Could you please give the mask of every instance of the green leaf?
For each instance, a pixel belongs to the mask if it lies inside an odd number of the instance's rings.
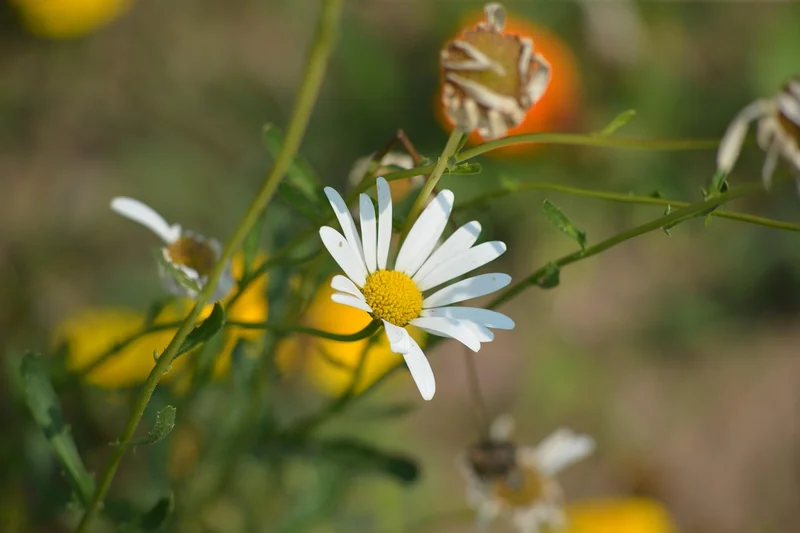
[[[382,420],[398,418],[408,415],[418,407],[419,403],[409,402],[376,406],[363,408],[357,412],[353,413],[353,417],[361,421],[365,421]]]
[[[200,293],[202,289],[199,284],[198,281],[190,277],[183,271],[178,268],[166,259],[161,249],[160,248],[155,250],[154,255],[156,260],[160,267],[164,269],[178,284],[187,289],[196,293]]]
[[[252,348],[252,344],[246,339],[240,337],[237,341],[231,354],[231,372],[234,384],[236,388],[240,388],[250,383],[256,373],[258,362],[258,358],[247,355],[247,350]]]
[[[628,110],[624,111],[618,115],[605,127],[601,131],[596,133],[595,135],[603,137],[612,135],[612,134],[625,125],[636,115],[636,111],[633,108]]]
[[[727,191],[728,187],[727,180],[727,176],[724,172],[717,171],[712,178],[706,197],[719,193],[723,193]]]
[[[200,345],[211,339],[224,326],[225,320],[225,313],[221,305],[217,301],[209,317],[205,319],[202,323],[194,327],[182,344],[177,352],[176,357],[190,351]]]
[[[560,267],[554,263],[551,262],[545,267],[545,271],[536,284],[543,289],[549,289],[558,286],[560,282]]]
[[[368,443],[348,438],[340,438],[321,441],[316,444],[320,453],[323,457],[333,461],[340,465],[355,471],[363,471],[368,472],[377,471],[388,475],[403,483],[413,483],[419,478],[419,468],[415,461],[405,456],[381,450]]]
[[[319,198],[310,197],[304,193],[296,186],[287,182],[281,182],[278,187],[278,194],[286,203],[310,220],[313,224],[317,225],[322,222],[322,214],[326,212],[321,208],[323,204],[321,204]]]
[[[295,188],[306,198],[312,201],[321,201],[323,198],[322,194],[323,184],[310,165],[299,156],[296,156],[288,168],[284,182],[290,184]],[[284,134],[273,124],[266,124],[263,128],[262,133],[263,141],[272,158],[276,158],[284,143]]]
[[[154,531],[160,529],[164,525],[174,508],[174,497],[171,493],[168,497],[163,497],[147,512],[143,515],[139,521],[139,526],[142,531]]]
[[[578,230],[566,215],[560,209],[547,199],[543,201],[543,211],[546,217],[551,224],[564,233],[575,240],[583,251],[586,247],[587,242],[585,232]]]
[[[40,355],[29,353],[23,357],[21,365],[21,372],[24,383],[24,394],[27,405],[35,421],[41,428],[66,472],[68,480],[76,492],[83,504],[87,504],[91,499],[94,489],[94,483],[83,463],[69,429],[64,423],[59,400],[45,370]]]
[[[176,407],[168,405],[157,412],[155,422],[146,440],[143,444],[154,444],[166,438],[172,431],[174,429],[176,416]]]
[[[469,175],[478,174],[482,171],[482,167],[479,163],[473,162],[466,162],[464,163],[458,164],[449,169],[449,174],[464,175]]]

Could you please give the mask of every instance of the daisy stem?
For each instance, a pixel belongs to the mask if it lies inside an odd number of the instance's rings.
[[[401,242],[402,242],[425,205],[427,198],[431,195],[447,167],[451,157],[455,156],[460,143],[464,135],[458,128],[454,128],[451,133],[445,146],[438,160],[411,208],[404,226]]]
[[[99,478],[91,500],[88,504],[77,528],[77,533],[87,533],[113,480],[120,462],[127,451],[151,397],[162,376],[169,368],[181,345],[196,323],[205,304],[209,301],[228,262],[244,240],[251,228],[258,220],[263,210],[271,199],[299,149],[323,80],[329,57],[336,41],[342,5],[342,0],[322,0],[322,7],[313,43],[308,56],[304,76],[286,133],[284,142],[271,170],[233,235],[224,248],[218,261],[209,276],[207,284],[198,297],[193,309],[181,324],[178,330],[149,375],[136,399],[117,446],[113,450],[106,466]]]
[[[465,357],[469,392],[472,399],[477,422],[479,427],[479,435],[481,439],[488,437],[489,427],[488,411],[485,402],[480,386],[480,382],[477,370],[477,365],[475,359],[475,353],[466,347],[464,351]]]

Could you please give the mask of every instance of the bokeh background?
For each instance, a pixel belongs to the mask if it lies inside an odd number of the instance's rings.
[[[13,0],[3,4],[0,27],[0,330],[8,362],[27,349],[53,354],[53,332],[63,320],[90,307],[123,306],[144,310],[161,292],[151,254],[154,237],[108,210],[110,197],[126,194],[150,203],[170,220],[223,239],[230,235],[271,164],[260,133],[267,121],[286,127],[319,5],[311,1]],[[549,291],[532,288],[504,309],[518,325],[479,352],[477,361],[490,412],[514,414],[520,441],[533,443],[563,424],[595,435],[599,451],[563,476],[567,499],[642,495],[662,502],[686,533],[793,532],[800,518],[800,248],[797,235],[715,218],[707,227],[701,219],[639,238],[562,271],[560,286]],[[187,515],[185,506],[198,483],[195,457],[207,449],[230,384],[218,386],[178,413],[185,423],[164,442],[126,457],[111,493],[145,506],[173,488],[176,492],[175,531],[469,531],[472,527],[454,457],[476,437],[461,349],[448,341],[431,355],[439,387],[435,400],[423,405],[407,374],[399,373],[364,404],[324,426],[326,435],[352,435],[415,457],[421,468],[420,480],[408,486],[375,472],[332,473],[312,458],[294,458],[278,470],[253,450],[235,456],[233,484]],[[529,130],[598,131],[620,112],[634,108],[638,114],[617,135],[646,138],[718,138],[737,109],[758,96],[771,94],[800,67],[800,4],[793,2],[508,2],[511,20],[527,25],[550,51],[557,83],[533,112]],[[465,22],[480,15],[481,3],[464,1],[356,0],[346,2],[341,34],[301,152],[325,183],[343,188],[354,160],[380,148],[402,127],[423,156],[436,157],[448,136],[437,109],[439,47]],[[536,145],[504,156],[484,157],[481,175],[444,178],[460,199],[494,187],[503,176],[697,201],[714,170],[714,151],[659,153]],[[0,400],[0,532],[66,532],[68,488],[13,384],[11,365],[6,365]],[[501,265],[517,278],[574,249],[574,243],[547,224],[539,208],[544,197],[556,202],[594,242],[661,214],[662,210],[526,191],[494,202],[477,214],[487,231],[510,245]],[[111,391],[87,387],[58,390],[89,471],[99,471],[128,411],[131,390]],[[792,186],[785,183],[769,194],[735,203],[733,208],[788,221],[800,220],[800,203]],[[758,181],[763,155],[750,143],[730,182]],[[375,413],[394,402],[412,403],[405,415],[379,421]],[[289,210],[278,206],[267,231],[290,231]],[[278,409],[277,417],[291,417],[315,400]],[[62,11],[47,12],[46,4],[63,4]],[[155,404],[168,402],[169,392],[160,392]],[[292,397],[315,395],[311,386]]]

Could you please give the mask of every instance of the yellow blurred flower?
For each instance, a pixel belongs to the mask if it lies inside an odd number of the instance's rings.
[[[141,329],[145,319],[141,312],[126,308],[98,308],[87,310],[67,318],[56,329],[54,336],[56,343],[67,342],[69,346],[67,366],[72,371],[83,372],[90,368],[84,379],[93,385],[110,389],[131,386],[144,381],[155,364],[153,356],[154,351],[162,352],[174,335],[177,328],[147,334],[133,341],[102,363],[95,361],[116,344],[122,342]],[[224,305],[228,319],[234,321],[255,322],[267,320],[266,278],[262,277],[250,284],[240,298],[229,307]],[[240,338],[257,342],[261,335],[261,330],[226,327],[224,332],[225,338],[221,350],[214,363],[214,375],[223,375],[228,371],[233,350]],[[173,302],[162,311],[156,323],[170,322],[182,319],[190,310],[191,302],[184,300]],[[183,356],[173,363],[171,372],[166,375],[166,379],[179,374],[190,357]],[[243,269],[243,258],[239,256],[233,260],[233,272],[237,279],[241,277]],[[201,314],[201,320],[209,315],[214,306],[208,305]],[[235,288],[226,300],[230,300]]]
[[[354,342],[340,342],[307,335],[288,338],[279,348],[277,362],[284,373],[303,373],[316,388],[329,395],[339,395],[350,386],[353,372],[371,339],[365,339]],[[334,292],[330,285],[330,280],[326,280],[321,286],[308,308],[303,319],[303,325],[336,334],[348,334],[360,331],[370,323],[371,319],[367,313],[351,307],[337,304],[330,299]],[[391,368],[402,363],[402,355],[392,353],[386,335],[380,334],[372,340],[356,391],[361,392]],[[409,331],[414,339],[419,342],[424,338],[424,332],[409,326]]]
[[[23,23],[30,32],[38,36],[56,39],[65,39],[79,37],[92,32],[107,24],[122,14],[130,6],[130,0],[10,0],[16,5],[22,16]]]
[[[566,506],[566,511],[568,526],[564,533],[672,533],[676,531],[668,512],[659,502],[645,498],[607,498],[573,503]]]

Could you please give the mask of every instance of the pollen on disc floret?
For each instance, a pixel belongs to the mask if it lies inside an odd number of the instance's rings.
[[[208,275],[215,265],[218,258],[216,253],[206,241],[201,239],[194,235],[185,235],[174,242],[165,246],[166,258],[177,265],[184,266],[192,269],[200,276],[204,276]]]
[[[406,274],[400,271],[384,270],[378,270],[368,277],[363,288],[363,294],[367,303],[373,311],[373,316],[378,319],[385,320],[399,327],[404,327],[412,320],[419,317],[421,312],[423,299],[422,294],[412,279]]]

